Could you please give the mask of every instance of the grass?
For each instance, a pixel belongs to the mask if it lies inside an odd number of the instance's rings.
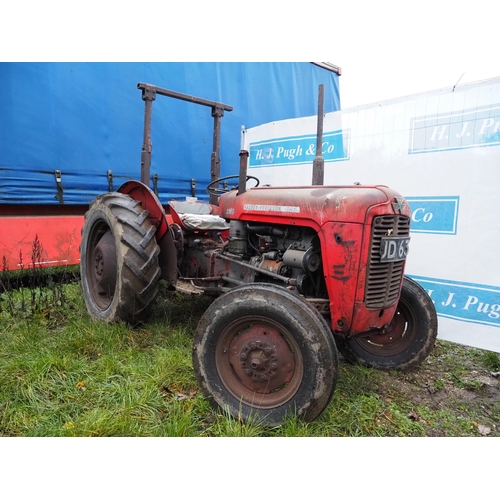
[[[337,389],[330,404],[317,420],[307,423],[292,416],[280,427],[267,429],[252,421],[240,422],[223,409],[213,410],[198,389],[191,361],[191,342],[197,321],[210,302],[208,297],[189,298],[162,290],[149,323],[133,330],[124,324],[110,325],[91,321],[86,313],[79,282],[28,288],[7,286],[3,272],[2,291],[0,298],[0,436],[103,436],[234,437],[425,436],[477,436],[480,423],[489,426],[491,436],[500,436],[500,406],[498,400],[481,399],[481,403],[459,399],[429,399],[421,394],[435,398],[448,391],[481,395],[485,383],[470,376],[470,364],[485,370],[498,370],[499,360],[496,354],[439,341],[431,356],[415,374],[386,373],[340,362]],[[442,373],[435,367],[445,367]]]

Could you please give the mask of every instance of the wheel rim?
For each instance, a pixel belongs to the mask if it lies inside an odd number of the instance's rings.
[[[217,343],[215,354],[216,367],[223,384],[230,393],[240,401],[261,409],[273,408],[281,405],[290,400],[298,390],[303,376],[303,359],[298,345],[288,330],[274,321],[256,316],[239,319],[227,326],[221,334]]]
[[[90,294],[95,305],[102,311],[106,310],[110,305],[115,295],[117,267],[116,247],[113,235],[107,224],[103,222],[94,225],[89,236],[89,248],[87,253],[86,272],[86,278],[88,282]]]
[[[414,341],[417,333],[416,326],[416,322],[411,310],[401,299],[395,314],[391,322],[384,328],[382,332],[366,336],[353,338],[364,350],[373,354],[381,356],[394,356],[408,348]]]

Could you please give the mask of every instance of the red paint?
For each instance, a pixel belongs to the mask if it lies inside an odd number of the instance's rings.
[[[165,211],[154,192],[144,184],[138,181],[131,180],[121,185],[117,191],[128,195],[134,199],[140,201],[144,209],[150,212],[149,218],[156,227],[156,240],[159,241],[168,230],[168,224],[165,215]]]
[[[83,215],[48,215],[32,216],[0,216],[0,269],[15,270],[35,266],[62,266],[79,264],[80,260],[79,248],[81,241],[81,230],[83,226],[84,219]],[[41,245],[40,257],[32,255],[36,239]]]
[[[221,196],[219,206],[221,216],[228,219],[310,227],[318,233],[321,243],[324,274],[329,297],[332,329],[339,333],[353,335],[377,328],[381,328],[390,321],[395,312],[397,304],[382,311],[366,309],[364,302],[364,295],[369,254],[371,227],[373,219],[378,215],[394,214],[392,203],[399,193],[385,186],[347,186],[331,187],[316,187],[256,188],[239,195],[234,191]],[[407,203],[402,215],[411,216]]]

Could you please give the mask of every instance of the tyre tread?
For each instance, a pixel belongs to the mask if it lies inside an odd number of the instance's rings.
[[[141,320],[148,311],[158,291],[158,284],[161,274],[158,261],[160,250],[155,238],[156,228],[149,219],[149,212],[142,208],[142,202],[122,193],[114,192],[100,195],[90,203],[89,209],[85,215],[85,221],[89,220],[98,209],[108,220],[108,225],[118,232],[115,241],[122,260],[121,280],[117,284],[116,294],[118,297],[106,311],[101,311],[94,305],[87,303],[92,301],[90,294],[86,292],[87,307],[92,316],[109,321],[125,321],[133,323]],[[83,237],[86,233],[83,227],[81,252],[84,246]],[[119,224],[121,229],[116,228],[114,224]]]

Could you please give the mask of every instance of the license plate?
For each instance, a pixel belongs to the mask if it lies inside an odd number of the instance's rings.
[[[408,254],[410,237],[402,237],[395,236],[391,237],[382,237],[381,240],[380,250],[381,262],[395,262],[405,260]]]

